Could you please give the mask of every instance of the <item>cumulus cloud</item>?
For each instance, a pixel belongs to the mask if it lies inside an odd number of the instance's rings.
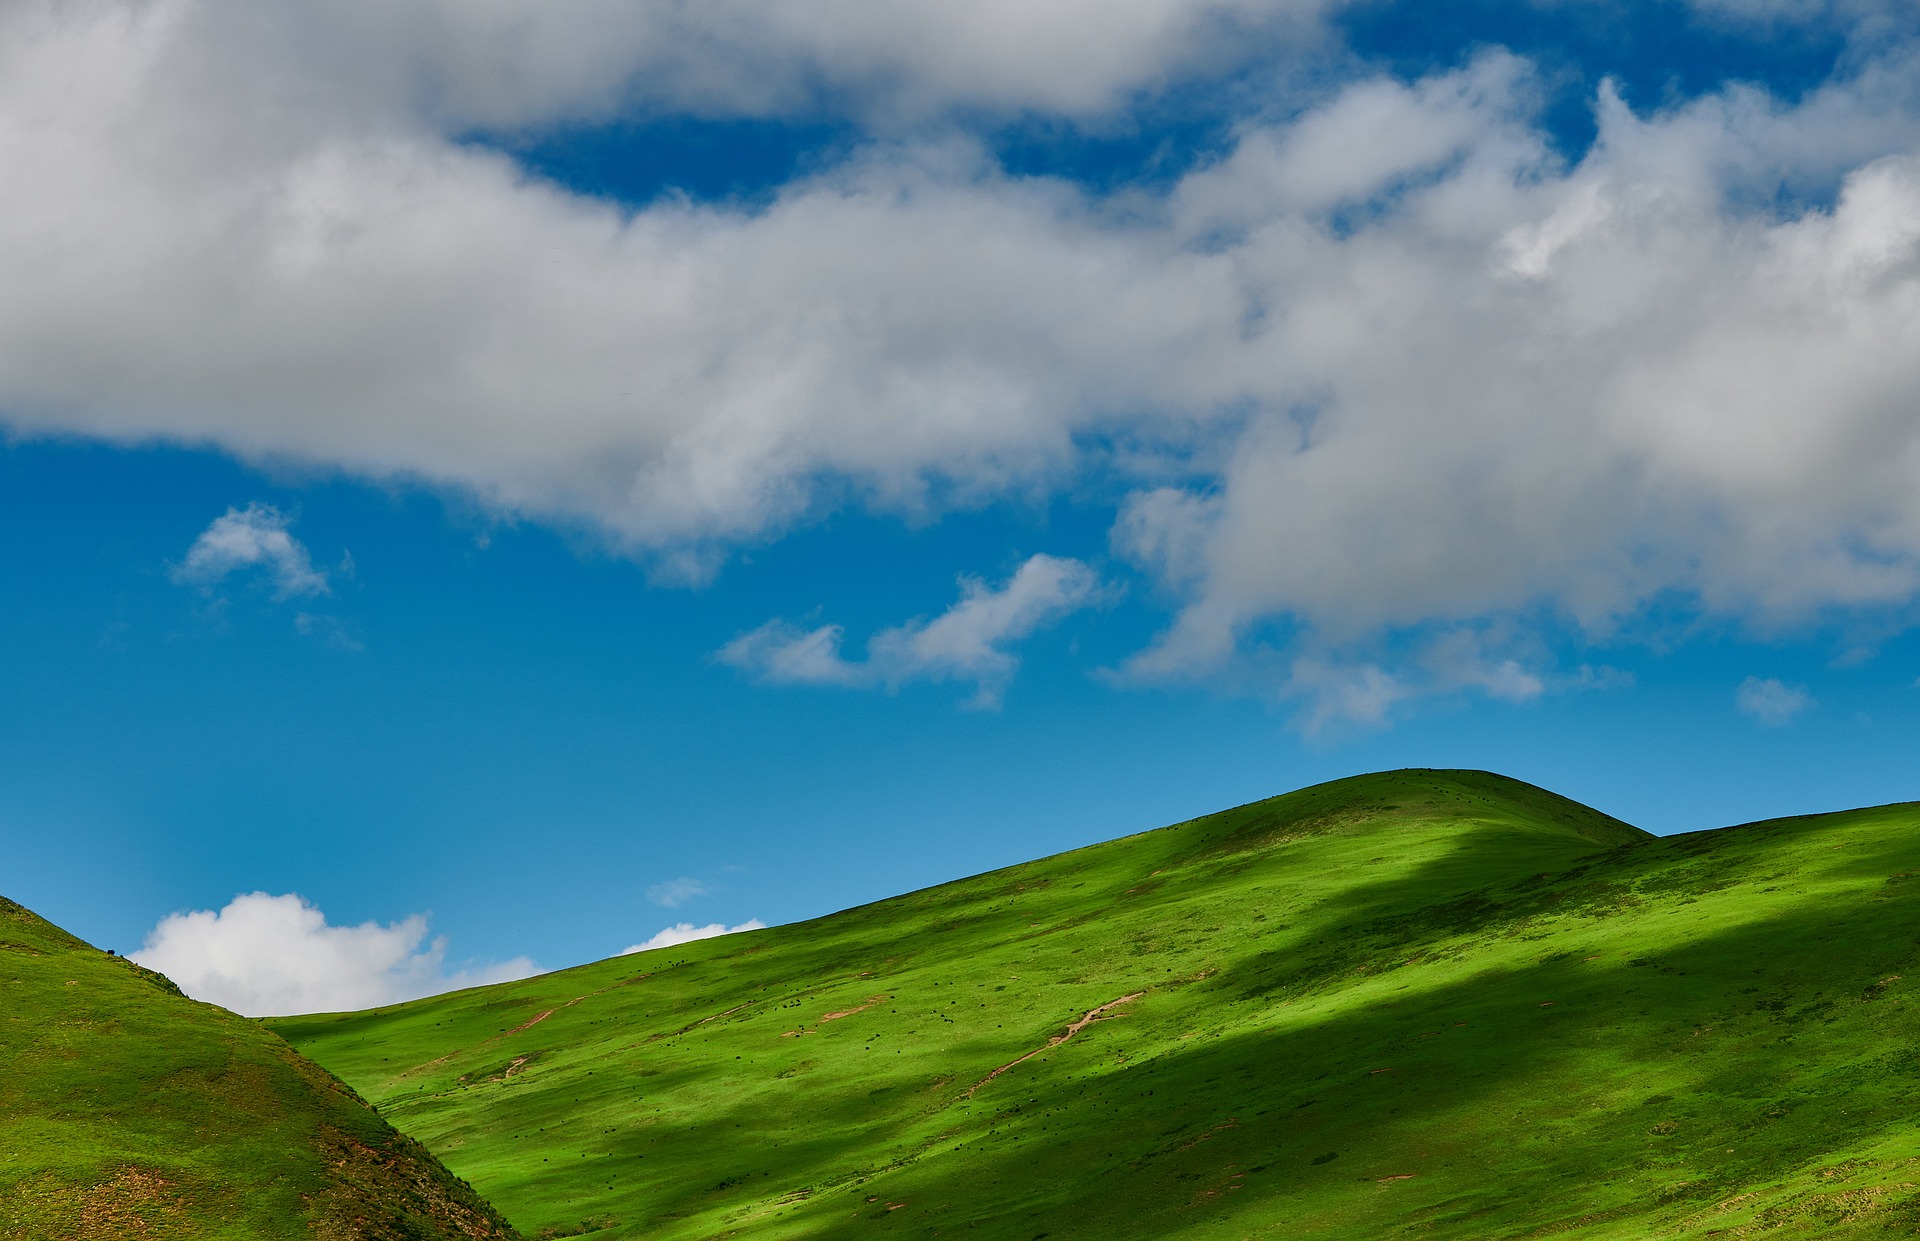
[[[839,651],[844,631],[834,624],[805,631],[777,619],[731,641],[716,656],[770,684],[806,684],[897,687],[914,680],[962,680],[977,685],[972,705],[986,710],[998,707],[1019,661],[1003,647],[1094,601],[1100,593],[1099,577],[1092,568],[1077,560],[1038,554],[1028,559],[999,590],[978,578],[962,577],[960,600],[939,616],[880,631],[869,640],[865,661],[847,661]]]
[[[229,508],[225,514],[213,521],[196,539],[174,572],[175,581],[209,587],[222,581],[234,573],[257,568],[263,570],[274,582],[276,599],[329,594],[327,577],[313,568],[308,550],[288,532],[289,518],[272,506],[253,502],[243,509]]]
[[[709,894],[707,886],[699,880],[683,877],[650,886],[646,892],[647,899],[653,903],[669,909],[677,908],[688,902]]]
[[[751,919],[732,926],[716,923],[699,926],[686,921],[664,928],[646,940],[623,949],[620,955],[626,955],[747,931],[762,929],[767,925],[756,919]]]
[[[252,1016],[355,1010],[463,988],[532,976],[538,968],[526,957],[469,969],[447,970],[444,938],[428,942],[426,917],[416,915],[388,925],[331,926],[322,911],[299,896],[256,893],[237,896],[223,909],[176,913],[161,920],[130,959],[167,975],[189,995]]]
[[[1782,726],[1816,703],[1803,688],[1789,686],[1777,679],[1748,676],[1737,688],[1735,698],[1737,708],[1763,725],[1774,727]]]
[[[1313,7],[1168,0],[1027,5],[793,6],[344,4],[244,8],[213,0],[25,2],[0,8],[0,157],[26,193],[0,201],[0,405],[13,432],[186,442],[464,489],[507,510],[591,528],[670,573],[709,574],[735,543],[763,540],[838,503],[912,515],[1103,479],[1128,492],[1114,544],[1163,587],[1178,616],[1127,672],[1140,680],[1206,674],[1276,619],[1309,636],[1296,657],[1336,663],[1378,634],[1541,615],[1603,636],[1660,597],[1771,626],[1842,610],[1898,610],[1920,596],[1920,111],[1915,62],[1899,48],[1852,55],[1846,75],[1790,103],[1738,86],[1651,112],[1603,90],[1597,144],[1569,166],[1543,137],[1532,68],[1501,53],[1415,83],[1374,77],[1244,123],[1222,157],[1161,190],[1095,196],[1062,180],[1008,175],[966,139],[895,136],[750,208],[669,201],[631,213],[530,178],[470,131],[608,114],[650,97],[678,107],[778,111],[809,81],[877,100],[925,89],[956,105],[1093,110],[1217,54],[1207,33]],[[902,629],[849,661],[838,628],[769,627],[729,647],[732,659],[767,679],[889,685],[923,675],[975,680],[990,705],[1012,666],[980,615]],[[1523,665],[1483,687],[1513,697],[1542,672]]]
[[[1919,319],[1920,162],[1907,152],[1872,157],[1874,146],[1912,147],[1911,115],[1873,111],[1874,85],[1828,91],[1791,110],[1739,90],[1648,119],[1603,93],[1600,143],[1580,165],[1560,172],[1530,150],[1499,60],[1449,85],[1379,88],[1416,113],[1472,107],[1483,116],[1465,148],[1449,148],[1430,116],[1406,168],[1374,171],[1347,194],[1393,205],[1375,224],[1344,232],[1246,219],[1245,177],[1269,186],[1268,201],[1294,191],[1267,149],[1244,170],[1237,155],[1182,187],[1196,229],[1245,237],[1247,250],[1306,277],[1265,319],[1267,391],[1290,395],[1240,436],[1224,469],[1198,484],[1139,492],[1116,525],[1115,546],[1188,596],[1175,625],[1128,669],[1146,680],[1179,675],[1229,659],[1243,630],[1266,617],[1292,615],[1333,640],[1547,608],[1600,636],[1661,592],[1685,592],[1710,610],[1779,625],[1834,609],[1900,605],[1920,586],[1920,512],[1898,482],[1920,456],[1920,418],[1911,400]],[[1759,172],[1761,150],[1788,179],[1838,177],[1834,206],[1780,216],[1739,206]],[[1392,696],[1376,683],[1357,701],[1377,704]]]

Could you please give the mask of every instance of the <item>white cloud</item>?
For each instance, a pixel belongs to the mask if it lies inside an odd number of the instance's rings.
[[[669,909],[676,908],[690,901],[709,894],[709,890],[705,884],[695,879],[683,877],[650,886],[646,892],[647,899],[653,903]]]
[[[252,1016],[356,1010],[457,989],[532,976],[538,968],[527,958],[449,972],[445,966],[445,939],[426,942],[427,920],[419,914],[385,926],[371,921],[357,926],[330,926],[322,912],[297,895],[237,895],[224,909],[177,913],[161,919],[131,959],[167,975],[189,995]]]
[[[1543,138],[1529,66],[1498,54],[1413,84],[1371,79],[1241,128],[1231,151],[1168,191],[1095,198],[1061,181],[1008,176],[963,139],[881,142],[754,209],[671,201],[631,214],[527,178],[506,156],[455,140],[473,130],[606,114],[644,98],[719,111],[779,110],[814,80],[861,99],[1092,111],[1219,54],[1210,32],[1316,6],[1160,0],[874,6],[822,0],[792,6],[428,3],[238,6],[219,0],[23,2],[0,8],[0,161],[31,192],[0,199],[0,406],[12,432],[185,442],[463,489],[507,510],[593,528],[673,572],[709,573],[735,542],[764,539],[839,502],[902,514],[1049,492],[1116,468],[1135,491],[1115,540],[1161,581],[1180,616],[1130,671],[1148,678],[1222,667],[1263,621],[1286,617],[1317,638],[1302,659],[1394,629],[1544,614],[1603,633],[1661,597],[1766,625],[1911,604],[1920,586],[1920,142],[1916,63],[1890,51],[1790,104],[1738,87],[1650,114],[1603,93],[1595,149],[1569,168]],[[838,628],[767,628],[728,650],[768,679],[890,684],[922,675],[975,680],[989,704],[1011,667],[984,614],[902,629],[849,662]],[[1832,207],[1782,212],[1777,204],[1839,187]],[[1485,688],[1524,697],[1526,668]]]
[[[1515,704],[1532,701],[1550,693],[1624,688],[1633,678],[1614,669],[1583,666],[1566,673],[1558,668],[1552,654],[1522,630],[1507,627],[1456,626],[1420,635],[1418,640],[1393,643],[1367,657],[1363,654],[1324,650],[1293,657],[1280,676],[1250,676],[1257,688],[1301,705],[1295,723],[1310,736],[1336,724],[1378,727],[1389,723],[1397,710],[1413,700],[1476,694]]]
[[[339,650],[358,652],[365,648],[340,618],[330,615],[301,612],[294,617],[294,628],[302,635]]]
[[[1498,636],[1468,628],[1460,628],[1437,636],[1427,647],[1421,660],[1437,689],[1444,692],[1471,689],[1503,701],[1526,702],[1541,696],[1547,689],[1546,679],[1521,659],[1500,649],[1502,645]]]
[[[1129,671],[1152,680],[1217,665],[1233,656],[1238,635],[1263,618],[1290,614],[1330,641],[1546,607],[1600,635],[1662,592],[1693,594],[1706,609],[1770,624],[1792,623],[1827,609],[1896,606],[1920,589],[1920,503],[1902,481],[1920,458],[1920,417],[1909,398],[1920,373],[1920,158],[1874,150],[1911,150],[1918,136],[1907,98],[1891,105],[1878,78],[1826,90],[1791,110],[1739,90],[1648,119],[1603,96],[1601,143],[1581,166],[1562,172],[1534,151],[1490,75],[1437,96],[1483,110],[1473,141],[1424,183],[1392,170],[1396,206],[1374,222],[1342,233],[1278,213],[1247,226],[1239,179],[1272,175],[1230,159],[1182,188],[1197,232],[1243,237],[1243,261],[1298,282],[1265,309],[1261,356],[1239,359],[1270,410],[1238,438],[1222,470],[1192,487],[1142,491],[1122,515],[1115,546],[1188,596],[1180,619]],[[1844,177],[1836,206],[1779,219],[1738,206],[1762,178],[1762,152],[1790,184]],[[1406,109],[1431,110],[1432,86],[1398,89]]]
[[[1092,115],[1198,70],[1230,68],[1273,48],[1316,43],[1322,0],[935,0],[879,7],[851,0],[519,0],[477,4],[448,0],[294,0],[265,13],[235,0],[176,0],[156,6],[103,4],[107,21],[161,26],[216,91],[249,91],[350,117],[402,111],[452,130],[521,127],[642,110],[683,110],[702,115],[763,115],[840,108],[878,124],[902,115],[917,118],[955,107]]]
[[[766,924],[756,919],[750,919],[742,923],[731,926],[715,923],[700,926],[687,922],[679,923],[661,930],[642,942],[623,949],[620,956],[753,930],[764,929]]]
[[[1288,697],[1306,701],[1297,722],[1303,731],[1313,736],[1335,722],[1374,726],[1384,725],[1394,707],[1417,692],[1413,687],[1374,663],[1334,664],[1321,659],[1304,657],[1292,661],[1282,692]]]
[[[1077,560],[1037,554],[1025,561],[1003,587],[995,590],[978,578],[961,578],[961,599],[932,621],[912,623],[880,632],[868,643],[869,662],[890,685],[921,678],[969,680],[979,684],[978,704],[994,705],[1019,664],[1001,645],[1027,637],[1041,627],[1096,600],[1101,587],[1095,570]]]
[[[1735,698],[1737,708],[1762,724],[1773,727],[1782,726],[1816,703],[1803,688],[1789,686],[1777,679],[1748,676],[1737,688]]]
[[[869,667],[845,660],[840,652],[844,629],[832,624],[805,631],[777,618],[733,639],[715,654],[718,660],[752,674],[765,683],[859,686],[876,682]]]
[[[773,115],[840,110],[877,127],[957,109],[1049,113],[1091,118],[1203,74],[1226,75],[1250,63],[1314,54],[1323,68],[1334,48],[1321,20],[1352,0],[933,0],[885,6],[846,0],[501,0],[483,4],[446,0],[291,0],[265,12],[237,0],[175,0],[146,6],[108,0],[93,20],[157,27],[178,43],[182,71],[198,70],[205,93],[261,93],[273,102],[355,119],[400,112],[450,132],[518,128],[632,112],[679,111],[708,116]],[[1706,14],[1774,22],[1818,21],[1833,13],[1865,27],[1899,7],[1884,0],[1690,0]],[[44,24],[59,5],[25,7]]]
[[[253,502],[243,509],[229,508],[225,514],[213,521],[197,538],[173,573],[176,581],[211,587],[237,572],[259,568],[274,580],[276,599],[329,594],[329,587],[325,574],[314,570],[307,549],[288,533],[288,518],[273,506]]]
[[[915,680],[962,680],[976,684],[974,707],[996,709],[1019,664],[1003,647],[1096,600],[1101,588],[1096,572],[1080,561],[1039,554],[1030,557],[997,591],[978,578],[962,577],[960,600],[939,616],[880,631],[869,640],[865,662],[848,661],[840,654],[842,628],[829,624],[806,632],[777,619],[735,639],[718,652],[716,657],[769,683],[896,687]]]

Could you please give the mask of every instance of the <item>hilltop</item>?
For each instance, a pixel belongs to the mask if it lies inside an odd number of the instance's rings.
[[[1658,838],[1537,788],[1482,772],[1405,771],[1355,778],[817,919],[364,1013],[278,1019],[270,1023],[441,1155],[529,1234],[651,1238],[920,1236],[1157,1238],[1579,1235],[1583,1237],[1905,1235],[1920,1227],[1920,1062],[1911,1051],[1920,861],[1920,805],[1895,806]]]
[[[0,1236],[10,1241],[274,1241],[477,1241],[514,1236],[497,1214],[423,1148],[388,1125],[345,1086],[256,1023],[184,997],[166,978],[87,944],[8,900],[0,902],[0,1137]]]

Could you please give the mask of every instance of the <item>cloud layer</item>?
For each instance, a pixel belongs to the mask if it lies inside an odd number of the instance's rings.
[[[1226,154],[1167,188],[1094,196],[1063,180],[1008,175],[952,128],[901,129],[753,209],[670,201],[630,213],[535,180],[467,134],[657,107],[772,115],[812,92],[918,115],[975,105],[1091,116],[1150,85],[1220,68],[1223,29],[1307,41],[1318,5],[1142,0],[1115,5],[915,5],[880,20],[830,0],[799,5],[299,5],[267,12],[210,0],[28,2],[0,9],[0,157],[24,192],[0,199],[0,408],[15,431],[193,442],[463,489],[508,510],[590,528],[674,574],[710,573],[729,550],[847,502],[909,514],[1104,480],[1126,493],[1114,545],[1163,588],[1178,618],[1126,671],[1137,680],[1206,675],[1276,620],[1295,627],[1296,656],[1322,669],[1381,632],[1547,615],[1602,635],[1662,598],[1765,626],[1860,609],[1906,615],[1920,591],[1920,72],[1904,44],[1863,45],[1846,75],[1790,104],[1739,86],[1653,112],[1601,91],[1598,142],[1569,167],[1543,138],[1532,66],[1499,52],[1417,82],[1371,77],[1248,113]],[[759,631],[729,657],[771,679],[888,682],[935,674],[977,681],[990,704],[1012,657],[969,631],[983,613],[876,638],[863,665],[843,659],[836,629]],[[274,515],[244,510],[202,565],[270,564],[284,590],[312,589],[319,576],[272,551]],[[1796,5],[1720,2],[1709,9],[1770,20],[1812,16]],[[1849,9],[1864,31],[1893,8]]]
[[[187,994],[249,1016],[356,1010],[457,989],[532,976],[538,969],[525,957],[469,970],[447,971],[444,940],[427,941],[427,921],[418,915],[391,924],[329,925],[323,912],[299,896],[255,893],[235,897],[224,909],[173,914],[161,920],[131,959],[167,975]]]

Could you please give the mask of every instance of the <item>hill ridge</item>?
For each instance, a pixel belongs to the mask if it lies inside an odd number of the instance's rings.
[[[1074,847],[1045,857],[1014,862],[958,878],[867,901],[788,925],[805,925],[825,919],[852,914],[935,893],[957,885],[984,881],[1043,864],[1061,862],[1150,838],[1164,838],[1190,828],[1223,825],[1236,818],[1268,813],[1304,799],[1340,796],[1355,803],[1368,794],[1362,791],[1393,781],[1412,779],[1460,783],[1491,781],[1493,791],[1519,803],[1533,798],[1580,825],[1562,823],[1570,834],[1593,844],[1609,847],[1658,839],[1654,834],[1549,790],[1512,777],[1480,769],[1398,768],[1341,777],[1180,821]],[[1311,812],[1301,812],[1294,818],[1308,818]],[[1471,821],[1462,819],[1461,827],[1474,826]]]

